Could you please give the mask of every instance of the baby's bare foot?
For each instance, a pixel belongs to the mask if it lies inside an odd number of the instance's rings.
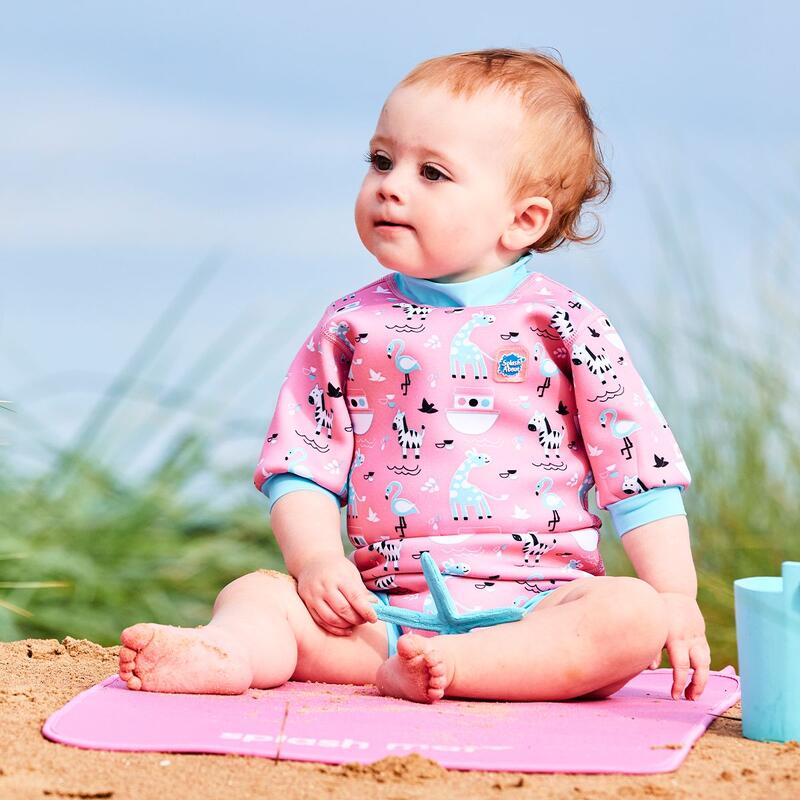
[[[253,675],[248,651],[233,634],[219,627],[203,626],[196,628],[186,628],[150,623],[139,623],[123,630],[120,637],[122,646],[119,653],[119,676],[131,690],[177,693],[227,694],[241,694],[250,687]]]
[[[379,691],[383,694],[403,698],[417,702],[431,703],[441,699],[453,679],[453,667],[448,658],[437,651],[433,639],[420,636],[416,634],[405,634],[398,639],[397,653],[382,664],[378,671],[376,681]]]

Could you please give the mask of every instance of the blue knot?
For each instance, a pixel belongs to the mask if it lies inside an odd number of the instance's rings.
[[[514,606],[497,608],[459,614],[433,558],[427,551],[421,554],[422,569],[436,610],[432,614],[384,605],[375,606],[378,619],[412,628],[435,631],[441,634],[466,633],[478,627],[485,627],[522,620],[528,610]]]

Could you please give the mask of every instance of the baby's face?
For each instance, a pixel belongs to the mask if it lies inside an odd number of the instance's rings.
[[[356,226],[362,242],[384,267],[412,276],[431,279],[465,280],[493,271],[513,261],[514,254],[499,242],[502,231],[515,220],[512,199],[508,195],[509,173],[518,149],[517,139],[523,120],[523,112],[515,97],[503,92],[483,91],[468,99],[454,97],[447,88],[432,88],[417,85],[395,88],[382,110],[370,147],[372,160],[358,196],[355,210]]]

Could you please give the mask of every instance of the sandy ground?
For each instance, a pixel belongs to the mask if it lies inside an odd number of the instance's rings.
[[[246,756],[117,752],[88,750],[52,743],[39,732],[46,718],[78,693],[117,672],[118,647],[106,648],[89,641],[66,638],[61,643],[54,639],[0,643],[0,798],[107,798],[141,800],[272,797],[290,800],[297,798],[370,798],[376,800],[467,798],[619,798],[769,798],[773,800],[800,798],[800,745],[752,742],[741,737],[740,705],[730,708],[700,739],[677,772],[648,776],[602,775],[550,775],[448,771],[421,756],[391,757],[367,766],[279,762]]]

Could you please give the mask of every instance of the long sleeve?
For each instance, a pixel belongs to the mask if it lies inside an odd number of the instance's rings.
[[[635,366],[620,336],[603,312],[597,312],[580,324],[571,340],[572,373],[579,424],[596,485],[597,503],[600,508],[658,488],[678,487],[682,490],[690,485],[691,477],[678,445],[665,419]],[[682,513],[682,502],[675,504],[672,492],[672,513]],[[643,506],[655,497],[649,494],[641,503],[626,504]]]
[[[326,312],[292,361],[278,397],[274,414],[265,438],[254,476],[254,483],[259,492],[271,476],[291,474],[311,481],[339,498],[340,505],[346,504],[348,475],[353,453],[353,435],[350,417],[344,396],[351,357],[350,350],[327,328],[330,311]]]

